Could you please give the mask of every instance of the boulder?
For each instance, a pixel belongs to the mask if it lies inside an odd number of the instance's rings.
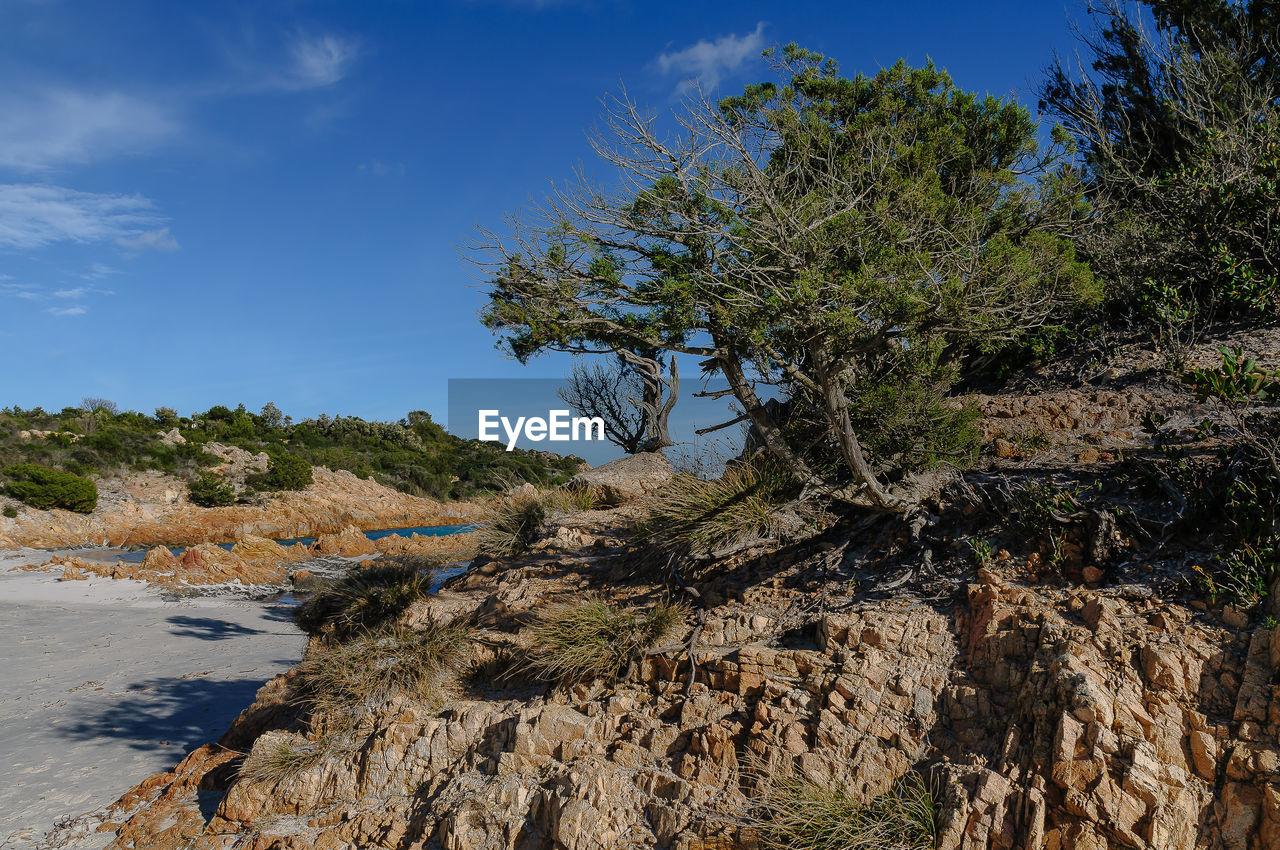
[[[187,442],[186,438],[181,435],[178,428],[174,427],[168,432],[162,431],[156,432],[160,439],[161,443],[167,446],[181,445]]]
[[[250,535],[235,543],[230,553],[248,562],[271,564],[301,560],[310,557],[310,548],[303,544],[287,547],[267,538]]]
[[[354,526],[348,525],[338,532],[320,535],[311,549],[315,554],[326,555],[337,555],[345,557],[352,557],[375,554],[377,550],[374,544],[361,530]]]
[[[674,476],[674,472],[667,458],[661,452],[647,452],[625,457],[579,473],[571,479],[570,486],[592,489],[603,504],[614,506],[637,500],[658,490]]]

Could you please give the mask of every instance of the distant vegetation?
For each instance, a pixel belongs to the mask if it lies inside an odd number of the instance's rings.
[[[88,514],[96,507],[98,496],[97,488],[91,480],[34,463],[13,464],[3,469],[4,491],[9,495],[29,505],[40,509],[59,508]]]
[[[453,437],[420,410],[397,422],[374,422],[352,417],[321,417],[294,423],[271,403],[255,414],[241,407],[216,406],[186,418],[169,408],[158,408],[154,415],[120,410],[107,399],[87,399],[80,405],[52,413],[41,408],[0,408],[0,468],[21,464],[35,464],[80,477],[157,469],[186,479],[197,504],[229,504],[236,497],[217,476],[201,474],[221,461],[203,450],[204,444],[215,441],[272,456],[268,471],[248,477],[249,490],[300,490],[311,484],[313,465],[349,471],[410,494],[441,499],[463,498],[524,481],[550,485],[565,481],[581,464],[580,459],[520,450],[508,453],[501,446]],[[14,486],[27,492],[52,486],[5,474],[4,488],[18,499]],[[183,442],[162,437],[176,429]]]

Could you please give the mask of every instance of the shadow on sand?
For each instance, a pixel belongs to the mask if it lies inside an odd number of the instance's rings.
[[[152,752],[171,751],[178,757],[203,744],[217,740],[241,711],[252,703],[265,678],[210,680],[199,678],[170,677],[145,681],[130,686],[124,695],[103,696],[101,704],[86,705],[80,717],[72,724],[58,724],[57,732],[73,740],[86,741],[107,738],[120,739],[133,749]]]

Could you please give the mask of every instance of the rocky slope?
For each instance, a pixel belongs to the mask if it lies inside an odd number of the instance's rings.
[[[764,546],[700,564],[686,586],[627,538],[626,507],[554,522],[530,556],[480,561],[400,617],[405,629],[456,618],[472,627],[468,672],[461,687],[442,702],[393,697],[365,715],[342,747],[328,748],[328,720],[301,711],[297,670],[270,682],[220,741],[196,750],[171,771],[153,776],[89,822],[115,834],[116,848],[568,850],[752,850],[779,845],[761,842],[777,782],[789,775],[866,800],[889,791],[904,777],[921,776],[937,805],[937,846],[946,850],[1267,850],[1280,847],[1280,627],[1280,586],[1250,615],[1194,592],[1189,577],[1206,552],[1167,533],[1174,507],[1168,494],[1138,481],[1125,455],[1153,449],[1142,422],[1151,411],[1183,430],[1211,409],[1199,407],[1176,382],[1136,366],[1085,392],[1057,384],[979,399],[990,444],[981,465],[932,503],[922,525],[851,516],[806,539]],[[618,678],[547,684],[523,673],[530,623],[553,605],[597,596],[641,608],[672,598],[689,606],[675,637],[635,659]],[[1056,551],[1043,551],[1013,524],[1011,489],[1039,484],[1115,499],[1106,510],[1081,504],[1069,517],[1048,517]],[[314,747],[322,757],[270,778],[241,766]],[[1011,550],[971,557],[970,543],[994,534]]]
[[[0,549],[25,547],[54,548],[84,545],[181,545],[236,541],[252,536],[283,539],[337,532],[348,526],[366,529],[453,524],[477,519],[481,509],[469,503],[444,503],[403,493],[346,472],[315,468],[313,484],[304,491],[284,493],[263,500],[260,504],[204,508],[189,503],[183,483],[158,473],[134,474],[125,479],[99,483],[102,495],[97,509],[88,516],[61,510],[42,511],[21,507],[16,518],[0,517]]]
[[[497,676],[519,648],[521,625],[541,606],[603,588],[626,601],[654,600],[665,591],[659,582],[620,579],[617,553],[590,548],[479,566],[409,612],[406,623],[459,615],[477,626],[472,683],[441,712],[402,699],[386,704],[360,732],[357,752],[328,758],[284,780],[262,781],[236,775],[242,753],[302,741],[307,732],[290,705],[290,676],[270,683],[219,744],[197,750],[172,772],[152,777],[119,802],[106,818],[119,847],[383,848],[747,848],[755,846],[749,817],[762,777],[794,773],[865,796],[881,793],[910,770],[926,775],[942,805],[940,848],[1223,848],[1250,850],[1280,846],[1280,629],[1230,627],[1134,585],[1097,590],[1030,587],[994,568],[974,573],[958,601],[868,600],[850,592],[846,567],[821,543],[809,552],[783,552],[746,559],[701,589],[709,603],[673,648],[647,656],[622,678],[548,689]]]

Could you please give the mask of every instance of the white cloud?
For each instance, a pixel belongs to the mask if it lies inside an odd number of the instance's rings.
[[[4,283],[0,283],[0,295],[4,296],[17,298],[25,300],[40,300],[42,297],[35,287],[29,284]],[[12,280],[12,277],[7,276],[3,276],[3,280]]]
[[[125,248],[153,248],[157,250],[175,250],[177,245],[150,200],[138,195],[102,194],[85,192],[47,184],[0,184],[0,245],[20,249],[38,248],[61,242],[87,243],[113,241]]]
[[[83,315],[88,312],[87,308],[80,305],[64,308],[49,308],[47,312],[56,316],[76,316]]]
[[[144,250],[154,250],[160,252],[170,252],[179,250],[180,246],[177,240],[172,236],[168,227],[160,228],[117,237],[114,242],[119,246],[133,252]]]
[[[23,93],[0,93],[0,166],[30,171],[40,171],[68,164],[81,164],[121,154],[134,154],[150,150],[177,132],[179,124],[168,111],[154,103],[118,92],[93,93],[54,88]]]
[[[697,83],[708,89],[715,89],[724,76],[737,70],[748,60],[759,55],[764,45],[764,22],[760,21],[753,31],[740,36],[733,34],[726,35],[711,41],[703,40],[677,51],[660,53],[656,60],[657,67],[665,76],[678,72],[683,78],[676,91],[677,95],[684,92]]]
[[[72,289],[58,290],[53,293],[54,298],[69,299],[80,299],[90,291],[87,287],[78,287]]]
[[[120,274],[120,270],[100,262],[96,262],[91,265],[89,269],[81,274],[80,277],[85,280],[97,280],[113,275]]]
[[[323,35],[318,37],[296,36],[289,48],[290,64],[287,73],[278,80],[278,87],[287,90],[300,90],[325,87],[334,84],[345,77],[358,52],[355,42],[332,35]]]

